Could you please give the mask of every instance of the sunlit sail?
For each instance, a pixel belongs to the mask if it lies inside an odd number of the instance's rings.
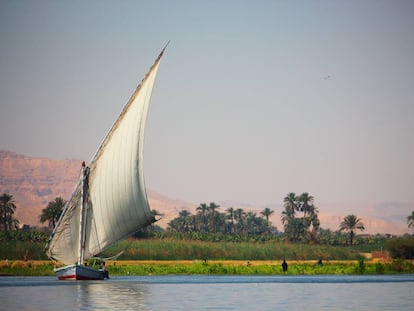
[[[84,261],[98,254],[111,245],[147,226],[154,221],[154,217],[150,210],[146,193],[143,169],[144,132],[150,100],[159,65],[166,47],[164,47],[153,65],[135,91],[108,133],[88,166],[82,165],[79,181],[75,187],[49,240],[46,251],[47,255],[53,260],[71,266],[82,266]]]

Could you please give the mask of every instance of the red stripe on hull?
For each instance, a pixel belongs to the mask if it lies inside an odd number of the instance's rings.
[[[68,275],[64,276],[59,276],[58,279],[60,280],[75,279],[76,279],[76,276],[74,275]]]
[[[101,280],[101,278],[92,278],[86,277],[79,275],[78,276],[72,275],[67,275],[65,276],[61,276],[57,278],[60,280]]]

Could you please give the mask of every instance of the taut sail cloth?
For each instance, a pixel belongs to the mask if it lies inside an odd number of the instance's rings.
[[[143,154],[144,132],[150,99],[158,68],[165,49],[165,46],[153,65],[133,94],[107,135],[90,164],[90,171],[88,181],[89,189],[86,199],[86,204],[83,248],[84,252],[83,256],[85,260],[101,252],[107,247],[145,227],[155,220],[150,210],[146,193],[143,171]],[[68,265],[76,263],[79,258],[80,240],[80,220],[82,193],[82,183],[79,181],[66,205],[46,247],[46,254],[52,259]]]

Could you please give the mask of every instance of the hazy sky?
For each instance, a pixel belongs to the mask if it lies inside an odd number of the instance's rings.
[[[370,202],[383,211],[398,206],[409,216],[414,204],[414,1],[165,1],[0,1],[0,149],[37,157],[91,159],[107,131],[164,45],[171,40],[159,70],[148,118],[145,146],[145,174],[148,188],[170,197],[197,203],[228,200],[257,204],[281,203],[287,192],[308,192],[321,204],[336,206],[358,202]]]

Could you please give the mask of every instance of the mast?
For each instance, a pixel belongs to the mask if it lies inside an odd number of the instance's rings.
[[[82,266],[84,261],[85,241],[86,224],[85,220],[86,220],[87,205],[89,188],[88,185],[89,167],[85,167],[85,162],[83,162],[81,172],[81,186],[80,209],[80,216],[79,235],[78,264]]]

